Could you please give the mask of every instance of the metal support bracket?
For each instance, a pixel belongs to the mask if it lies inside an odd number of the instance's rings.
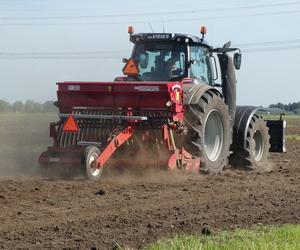
[[[97,162],[98,169],[104,167],[105,163],[109,160],[118,147],[119,147],[132,137],[133,133],[134,130],[132,126],[129,126],[127,127],[114,137],[112,139],[100,154],[98,157]]]
[[[168,163],[168,167],[171,171],[176,169],[179,168],[183,169],[189,172],[192,172],[199,173],[200,165],[201,161],[200,158],[196,158],[194,157],[183,148],[179,149],[176,147],[172,129],[168,125],[164,125],[162,129],[163,129],[163,138],[169,151],[171,151],[172,152],[169,158]]]

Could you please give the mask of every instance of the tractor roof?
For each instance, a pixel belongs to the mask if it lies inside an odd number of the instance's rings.
[[[158,33],[139,33],[137,34],[132,34],[130,37],[130,41],[136,44],[140,43],[151,42],[171,42],[187,44],[194,45],[201,45],[209,48],[212,49],[212,47],[203,39],[199,37],[191,35],[186,34]]]

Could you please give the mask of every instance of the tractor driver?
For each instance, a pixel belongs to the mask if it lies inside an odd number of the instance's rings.
[[[166,62],[166,71],[168,75],[169,73],[169,79],[173,78],[182,74],[182,68],[180,66],[181,65],[180,58],[180,51],[177,51],[175,50],[171,52],[171,56]],[[179,66],[179,69],[178,67]]]

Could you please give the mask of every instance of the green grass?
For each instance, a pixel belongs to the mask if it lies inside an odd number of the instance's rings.
[[[192,236],[186,235],[176,236],[175,238],[162,240],[152,245],[145,247],[144,250],[215,250],[213,249],[228,250],[238,249],[245,250],[300,250],[300,225],[284,225],[277,227],[258,227],[251,229],[238,229],[234,231],[225,231],[219,234],[211,236]]]
[[[290,134],[286,135],[287,140],[292,141],[300,141],[300,134]]]
[[[264,119],[269,120],[279,120],[280,116],[278,113],[278,115],[276,114],[277,115],[273,114],[269,115],[264,113],[258,113],[258,114],[262,115]],[[292,120],[299,119],[300,121],[300,115],[293,115],[295,114],[291,115],[290,114],[283,116],[283,119],[289,121],[287,120]]]

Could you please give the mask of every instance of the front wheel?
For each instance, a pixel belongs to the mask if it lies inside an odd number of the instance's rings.
[[[97,165],[97,159],[100,153],[100,151],[97,147],[93,146],[87,146],[84,152],[82,166],[82,170],[83,176],[87,179],[94,181],[96,181],[100,180],[103,170],[103,168],[98,168]]]

